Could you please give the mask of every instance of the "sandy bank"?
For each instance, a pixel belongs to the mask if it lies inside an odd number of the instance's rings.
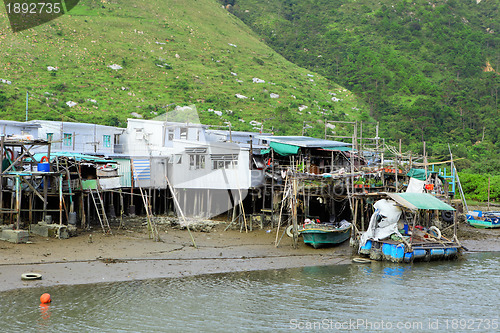
[[[145,227],[132,227],[107,236],[98,231],[92,233],[80,232],[78,236],[63,240],[35,236],[30,238],[31,244],[14,244],[0,241],[0,291],[28,287],[122,281],[153,278],[176,277],[214,273],[338,264],[350,262],[351,249],[347,242],[338,247],[316,250],[299,242],[299,249],[293,249],[291,239],[285,235],[277,249],[274,245],[276,231],[256,230],[246,233],[233,230],[223,231],[226,225],[222,224],[209,233],[193,232],[198,248],[193,247],[187,231],[164,227],[160,232],[162,242],[155,242],[149,238]],[[21,280],[21,273],[32,272],[42,274],[42,280],[25,281]]]
[[[149,238],[145,227],[138,223],[128,224],[126,230],[114,230],[114,235],[105,236],[98,229],[94,232],[80,232],[78,236],[63,240],[34,236],[29,244],[14,244],[0,241],[0,291],[21,288],[60,285],[123,281],[141,279],[176,277],[215,273],[340,264],[351,264],[352,250],[347,242],[337,247],[317,249],[304,245],[300,238],[298,250],[293,248],[291,239],[285,235],[277,249],[274,245],[276,230],[259,229],[247,233],[234,230],[224,231],[225,224],[219,225],[209,233],[193,232],[198,248],[192,247],[188,231],[165,227],[160,229],[161,242],[155,242]],[[459,228],[459,239],[470,251],[500,251],[500,230],[480,230],[464,225]],[[43,280],[21,281],[21,273],[32,272],[42,274]]]

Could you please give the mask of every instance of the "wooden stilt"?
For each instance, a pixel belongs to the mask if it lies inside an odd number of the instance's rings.
[[[183,219],[185,223],[190,236],[194,247],[197,248],[195,241],[188,224],[183,212],[181,209],[174,192],[174,190],[167,176],[165,176],[168,185],[173,195],[173,199],[175,204],[176,204],[180,214]]]
[[[193,211],[192,215],[195,216],[197,216],[197,212],[198,206],[197,208],[198,202],[198,200],[199,192],[195,190],[194,193],[194,198]]]
[[[292,215],[293,235],[293,244],[294,248],[298,248],[298,232],[297,211],[297,180],[295,177],[292,181],[293,186],[292,189]]]
[[[276,248],[278,245],[278,240],[279,232],[281,224],[283,207],[285,204],[285,202],[287,190],[288,177],[286,178],[285,179],[285,185],[284,187],[282,200],[280,206],[280,211],[278,221],[276,236],[275,243]]]
[[[33,206],[34,194],[32,191],[29,196],[29,224],[31,225],[33,222]]]
[[[212,217],[212,199],[210,189],[207,189],[207,217],[210,218]]]
[[[18,176],[17,175],[15,179],[16,195],[16,210],[17,214],[16,225],[16,229],[19,230],[20,226],[21,205],[21,194],[20,177]]]
[[[3,193],[3,184],[4,180],[3,173],[3,158],[4,152],[5,132],[5,125],[4,127],[4,131],[1,137],[0,150],[0,223],[4,222],[3,221]]]
[[[124,213],[124,200],[122,192],[120,187],[119,191],[120,205],[120,226],[118,227],[124,227],[124,223],[123,219]]]
[[[364,199],[360,199],[359,202],[361,210],[361,229],[364,233],[365,229],[365,208]]]
[[[85,196],[83,192],[80,195],[80,207],[81,213],[80,217],[81,223],[81,227],[83,230],[86,226],[86,219],[85,206],[84,208],[85,202]]]
[[[62,225],[62,219],[63,201],[63,197],[62,180],[62,175],[59,175],[59,224]]]
[[[271,228],[273,228],[274,224],[274,182],[275,172],[274,153],[274,149],[271,148],[272,170],[271,187]]]
[[[187,191],[188,190],[184,189],[183,198],[184,198],[183,203],[183,207],[182,211],[185,212],[186,212],[187,196]]]

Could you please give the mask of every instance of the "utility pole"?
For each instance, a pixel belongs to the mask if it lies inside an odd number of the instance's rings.
[[[29,94],[27,90],[26,93],[26,116],[25,120],[27,123],[28,119],[28,110],[29,98]]]

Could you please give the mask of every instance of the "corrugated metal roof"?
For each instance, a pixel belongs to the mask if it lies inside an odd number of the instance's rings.
[[[42,125],[29,123],[16,121],[6,120],[0,120],[0,124],[7,125],[11,125],[20,127],[31,128],[40,128],[41,126]]]
[[[303,136],[258,136],[260,139],[284,144],[292,145],[300,147],[313,148],[323,148],[334,147],[351,146],[351,144],[342,142],[315,138]]]
[[[32,120],[25,123],[33,126],[42,127],[51,126],[55,128],[62,128],[66,127],[86,129],[91,128],[102,129],[115,130],[115,132],[122,132],[127,129],[113,126],[101,125],[93,123],[69,122],[54,121],[44,120]]]
[[[131,164],[131,160],[129,159],[116,159],[116,160],[118,164],[118,173],[120,176],[120,185],[123,187],[131,187],[132,181]]]
[[[115,162],[114,160],[110,160],[99,157],[77,153],[67,152],[51,152],[50,156],[52,161],[55,157],[66,157],[70,159],[72,159],[76,161],[85,161],[97,163],[108,163]],[[43,157],[47,155],[48,154],[42,153],[35,153],[34,156],[36,161],[40,161]]]

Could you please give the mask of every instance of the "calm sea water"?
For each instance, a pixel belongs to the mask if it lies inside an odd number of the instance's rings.
[[[242,332],[284,332],[321,330],[331,331],[370,332],[378,331],[405,332],[499,332],[500,274],[500,253],[478,253],[466,255],[465,260],[407,265],[400,265],[385,263],[361,264],[211,275],[190,278],[153,280],[78,286],[71,286],[18,290],[1,293],[0,318],[3,332]],[[49,306],[40,308],[39,297],[44,292],[51,293],[53,302]]]

